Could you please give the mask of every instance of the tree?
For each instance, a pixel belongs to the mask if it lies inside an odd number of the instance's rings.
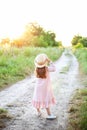
[[[26,28],[24,34],[22,36],[23,43],[26,43],[26,45],[30,46],[28,45],[32,46],[30,45],[35,46],[40,46],[41,48],[41,46],[45,47],[50,46],[58,46],[58,44],[55,39],[56,37],[55,33],[51,31],[46,31],[36,23],[28,23],[30,24],[26,25]]]
[[[87,37],[81,37],[83,38],[78,41],[85,47],[87,47]]]
[[[26,31],[25,32],[33,35],[34,36],[39,36],[44,32],[42,27],[39,27],[41,26],[36,23],[30,23],[26,25]]]
[[[79,43],[75,45],[75,47],[76,49],[81,48],[83,48],[83,44]]]
[[[10,44],[10,39],[9,38],[5,38],[1,40],[1,44],[3,45],[8,44]]]
[[[35,40],[37,36],[38,38],[41,34],[42,36],[43,31],[44,32],[42,27],[41,27],[36,23],[28,23],[26,26],[25,31],[22,36],[22,39],[25,44],[26,42],[26,46],[27,44],[28,46],[34,44],[34,40]],[[36,42],[35,45],[36,47]],[[32,44],[32,42],[33,42],[33,43]]]
[[[71,43],[72,43],[73,46],[78,45],[76,44],[80,43],[84,46],[82,47],[87,47],[87,37],[83,37],[78,35],[76,36],[74,36]]]
[[[15,39],[11,42],[12,46],[20,47],[24,46],[24,41],[23,43],[22,39]]]
[[[82,36],[76,35],[75,35],[72,40],[71,43],[73,45],[75,45],[80,42],[78,41],[82,39]]]
[[[45,32],[44,32],[43,36],[44,34],[44,41],[48,43],[48,46],[57,46],[57,43],[55,39],[56,36],[54,32],[49,31]]]
[[[62,47],[62,41],[58,41],[57,44],[59,47]]]

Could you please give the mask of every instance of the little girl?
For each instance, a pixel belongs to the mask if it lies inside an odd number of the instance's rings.
[[[34,62],[35,64],[35,69],[36,79],[36,83],[33,97],[33,101],[32,102],[34,107],[37,109],[38,115],[39,117],[41,114],[41,110],[39,109],[44,108],[45,108],[47,112],[47,119],[54,119],[57,117],[53,115],[52,115],[50,110],[50,106],[51,104],[55,104],[55,100],[52,89],[52,85],[51,84],[49,72],[51,72],[55,71],[55,67],[51,61],[47,56],[46,54],[41,54],[37,55]],[[51,64],[48,66],[46,65]]]

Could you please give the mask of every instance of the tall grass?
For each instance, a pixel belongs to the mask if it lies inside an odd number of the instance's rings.
[[[83,89],[81,90],[82,102],[80,110],[80,126],[82,130],[87,130],[87,88],[85,89]]]
[[[82,83],[84,87],[84,89],[82,89],[78,90],[73,100],[72,107],[71,106],[71,111],[72,109],[73,107],[73,112],[72,110],[71,112],[69,122],[70,122],[69,125],[69,129],[67,130],[87,130],[87,48],[84,48],[80,49],[76,49],[74,53],[76,56],[80,64],[80,68],[81,78]]]
[[[84,89],[77,90],[75,95],[71,101],[70,106],[69,112],[70,112],[69,118],[68,122],[69,122],[67,130],[87,130],[87,89],[84,88]]]
[[[40,48],[28,47],[25,47],[21,48],[15,48],[1,49],[0,52],[0,88],[10,85],[18,81],[23,79],[27,76],[31,75],[33,73],[34,69],[34,59],[37,54],[42,53],[46,53],[48,56],[49,57],[54,61],[58,59],[61,55],[63,51],[63,49],[54,48],[50,47],[46,48]]]
[[[83,72],[83,73],[87,74],[87,48],[83,48],[81,49],[77,49],[75,52],[75,54],[78,59],[80,64],[80,68]]]

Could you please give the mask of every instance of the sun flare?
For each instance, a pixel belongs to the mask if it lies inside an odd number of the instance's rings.
[[[20,23],[16,25],[15,24],[11,25],[12,24],[7,24],[6,27],[3,23],[2,26],[0,28],[0,39],[7,37],[11,39],[14,39],[20,37],[24,31],[24,26],[26,25],[21,25],[20,27]]]
[[[24,8],[22,8],[24,4],[23,2],[23,4],[21,3],[20,9],[19,6],[21,1],[19,0],[20,1],[14,0],[7,0],[9,1],[4,0],[2,1],[0,0],[0,39],[7,37],[11,39],[13,39],[21,36],[24,31],[26,23],[26,18],[24,18],[25,14],[25,10],[22,9]]]
[[[45,29],[49,31],[50,30],[56,33],[57,39],[57,40],[61,41],[66,45],[70,45],[70,41],[71,41],[74,35],[79,34],[84,35],[82,36],[87,36],[87,21],[86,14],[87,10],[86,6],[87,4],[86,0],[82,1],[84,0],[74,0],[73,1],[67,0],[66,1],[62,0],[43,0],[45,1],[37,0],[0,0],[0,39],[6,37],[10,37],[8,38],[13,39],[19,37],[23,34],[25,27],[27,24],[27,23],[36,21],[41,26]],[[79,7],[78,5],[78,1],[79,1]],[[49,10],[48,8],[49,6]],[[73,8],[74,6],[74,10]],[[78,9],[76,8],[78,7]]]

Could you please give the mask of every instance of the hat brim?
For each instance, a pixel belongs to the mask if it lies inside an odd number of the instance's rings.
[[[45,63],[42,65],[40,65],[35,62],[35,66],[39,68],[43,68],[44,67],[48,65]]]

